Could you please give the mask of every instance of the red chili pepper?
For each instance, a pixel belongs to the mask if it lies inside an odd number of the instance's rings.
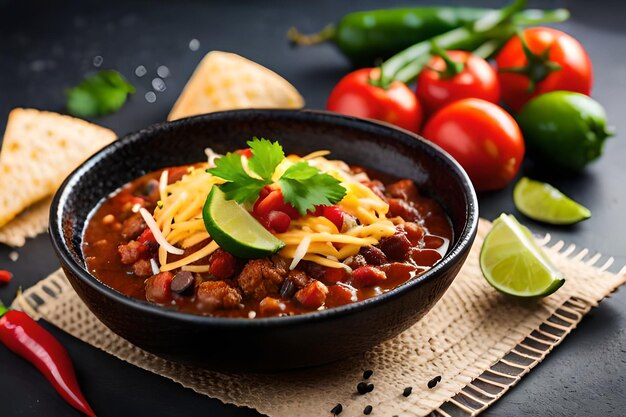
[[[7,284],[12,280],[13,276],[14,275],[10,272],[6,270],[0,270],[0,284]]]
[[[35,366],[46,378],[67,403],[88,416],[95,417],[95,414],[85,399],[79,387],[71,360],[65,348],[47,331],[28,315],[20,311],[7,309],[4,305],[0,304],[0,341],[9,349]]]

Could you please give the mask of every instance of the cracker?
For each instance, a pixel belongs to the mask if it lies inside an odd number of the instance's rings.
[[[169,115],[167,120],[173,120],[195,115],[224,110],[251,108],[301,108],[304,104],[304,99],[296,89],[287,81],[276,73],[261,65],[236,54],[217,51],[212,51],[207,54],[200,63],[187,83]]]
[[[49,197],[33,205],[21,213],[14,219],[0,229],[0,243],[13,247],[21,247],[25,245],[27,238],[33,238],[47,230],[49,221],[49,214],[52,197]]]
[[[4,226],[29,206],[54,194],[65,178],[82,162],[102,147],[115,140],[116,134],[110,130],[79,119],[51,112],[18,108],[10,112],[0,154],[0,226]]]

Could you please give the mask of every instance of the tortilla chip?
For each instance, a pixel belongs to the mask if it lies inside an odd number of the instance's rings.
[[[212,51],[205,56],[196,69],[188,82],[169,115],[167,120],[173,120],[195,115],[225,110],[248,108],[301,108],[304,104],[304,99],[290,83],[274,72],[254,62],[235,54],[218,51]]]
[[[65,178],[82,162],[102,147],[115,140],[116,134],[110,130],[73,117],[32,109],[18,109],[10,112],[0,155],[0,228],[8,223],[26,208],[39,201],[54,194]]]
[[[13,247],[21,247],[25,245],[27,238],[33,238],[47,230],[49,222],[49,215],[52,198],[51,196],[33,205],[21,213],[14,219],[0,229],[0,243]]]

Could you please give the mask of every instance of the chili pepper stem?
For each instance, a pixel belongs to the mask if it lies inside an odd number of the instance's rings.
[[[301,46],[309,46],[318,44],[326,42],[334,38],[336,31],[335,25],[329,24],[318,32],[313,34],[304,34],[300,32],[297,28],[292,26],[288,31],[287,34],[288,39],[295,44]]]

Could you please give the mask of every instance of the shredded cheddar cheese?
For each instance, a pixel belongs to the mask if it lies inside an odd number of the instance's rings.
[[[336,205],[345,213],[346,219],[341,230],[330,220],[322,216],[306,215],[292,221],[287,231],[274,235],[286,244],[278,254],[291,260],[290,269],[295,268],[303,259],[331,268],[351,269],[341,262],[350,256],[356,255],[363,246],[379,244],[380,240],[394,234],[396,224],[401,223],[401,219],[386,217],[389,211],[388,204],[361,182],[369,180],[366,173],[353,174],[345,162],[326,159],[327,151],[317,151],[303,157],[292,155],[285,158],[275,170],[274,177],[278,178],[293,164],[303,161],[338,179],[346,190],[346,196]],[[198,265],[194,264],[213,253],[219,247],[206,231],[202,217],[203,206],[212,187],[224,183],[222,179],[207,173],[206,169],[212,164],[212,160],[205,164],[199,164],[193,167],[177,182],[167,185],[168,171],[164,171],[160,179],[160,203],[153,213],[151,228],[160,245],[158,255],[160,271],[171,271],[178,268],[192,272],[209,272],[209,265]],[[214,152],[207,151],[208,159],[214,159]],[[174,260],[170,255],[178,255]]]

